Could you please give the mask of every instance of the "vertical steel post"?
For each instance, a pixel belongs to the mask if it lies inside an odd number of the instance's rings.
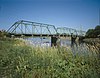
[[[21,22],[21,32],[23,35],[23,26]]]
[[[42,24],[40,24],[40,27],[41,31],[40,32],[42,36]]]
[[[26,23],[25,25],[25,35],[26,33]]]
[[[33,33],[33,22],[32,24],[32,35]]]

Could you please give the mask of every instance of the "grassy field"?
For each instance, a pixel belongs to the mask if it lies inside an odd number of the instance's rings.
[[[81,55],[76,54],[76,55],[73,54],[70,49],[66,49],[65,47],[60,47],[56,48],[52,47],[46,48],[36,47],[28,46],[24,41],[18,40],[6,39],[4,40],[0,40],[0,78],[100,78],[100,58],[98,56],[98,52],[97,54],[96,52],[97,56],[93,56],[91,55],[87,56]],[[92,52],[93,54],[93,50],[91,50]]]

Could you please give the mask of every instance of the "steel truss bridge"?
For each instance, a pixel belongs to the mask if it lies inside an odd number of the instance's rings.
[[[34,22],[21,20],[16,22],[6,31],[11,35],[18,36],[23,36],[21,35],[28,36],[59,36],[57,35],[62,36],[71,36],[72,34],[79,37],[80,36],[85,36],[85,31],[79,30],[74,29],[65,27],[59,27],[57,28],[53,25],[52,25],[41,23]]]

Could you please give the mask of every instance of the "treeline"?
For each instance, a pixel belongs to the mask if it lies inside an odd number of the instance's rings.
[[[86,33],[86,37],[91,38],[98,38],[99,37],[100,39],[100,25],[98,25],[94,28],[96,29],[89,29]]]

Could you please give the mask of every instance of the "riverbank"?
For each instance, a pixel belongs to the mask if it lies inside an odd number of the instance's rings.
[[[100,43],[100,39],[98,38],[87,38],[82,41],[88,42],[92,43],[90,42],[95,43]]]
[[[86,56],[84,55],[73,55],[73,54],[70,49],[66,49],[66,47],[62,47],[54,48],[55,47],[43,48],[39,47],[29,46],[25,41],[17,39],[3,39],[5,40],[0,40],[0,78],[99,78],[100,76],[100,63],[98,57],[95,57],[91,55]]]
[[[87,38],[83,40],[84,42],[95,46],[99,48],[100,50],[100,39],[98,38]]]

